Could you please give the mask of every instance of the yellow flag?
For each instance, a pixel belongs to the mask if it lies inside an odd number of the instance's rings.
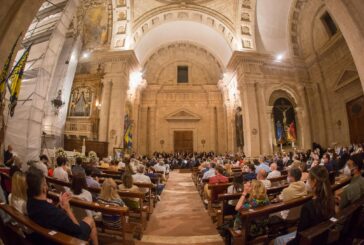
[[[5,93],[6,84],[6,80],[7,80],[10,67],[10,63],[15,49],[19,39],[21,35],[21,32],[20,34],[16,40],[16,41],[13,46],[9,55],[7,58],[3,67],[3,69],[0,75],[0,103],[2,100],[3,96]]]
[[[14,112],[17,102],[18,96],[19,96],[22,79],[25,67],[30,50],[31,46],[29,46],[23,54],[16,65],[13,69],[10,76],[9,81],[11,81],[10,90],[10,98],[9,111],[11,116],[15,115],[14,114]]]

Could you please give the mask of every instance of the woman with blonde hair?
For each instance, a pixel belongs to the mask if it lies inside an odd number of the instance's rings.
[[[235,208],[236,212],[242,209],[249,209],[267,205],[270,203],[268,198],[267,191],[263,183],[257,180],[253,180],[252,182],[246,182],[244,185],[244,189],[242,194]],[[260,219],[256,219],[251,223],[249,235],[252,237],[262,235],[265,233],[268,222],[268,218],[264,218]],[[234,230],[241,230],[241,223],[240,212],[238,212],[234,222]]]
[[[26,209],[27,203],[27,187],[25,175],[22,172],[18,171],[16,172],[15,172],[12,178],[12,181],[11,194],[9,194],[9,204],[22,214],[27,214],[27,207]]]
[[[100,194],[98,199],[98,203],[105,205],[109,205],[122,207],[125,206],[117,191],[117,185],[113,179],[109,178],[104,181],[102,185]],[[104,214],[102,214],[102,218],[103,224],[107,227],[114,229],[118,229],[121,228],[121,221],[120,216],[116,215]]]

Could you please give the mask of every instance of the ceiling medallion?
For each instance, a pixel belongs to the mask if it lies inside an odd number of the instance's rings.
[[[214,0],[156,0],[159,2],[167,4],[179,4],[183,3],[192,4],[201,4],[213,1]]]

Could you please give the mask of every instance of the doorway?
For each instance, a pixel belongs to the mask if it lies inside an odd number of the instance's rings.
[[[348,118],[350,134],[350,142],[353,143],[363,143],[364,141],[364,96],[362,96],[349,102],[346,104],[347,110]]]
[[[174,152],[185,152],[192,153],[193,151],[193,131],[174,131]]]

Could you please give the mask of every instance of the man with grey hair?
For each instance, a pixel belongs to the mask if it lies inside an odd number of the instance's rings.
[[[270,166],[271,172],[268,174],[267,179],[269,179],[276,178],[281,176],[281,172],[277,170],[277,166],[278,167],[276,162],[273,162]]]
[[[141,164],[137,166],[137,171],[133,176],[132,174],[133,180],[133,182],[140,183],[152,183],[150,177],[144,174],[145,172],[145,166]],[[148,191],[148,189],[144,188],[140,188],[141,191],[147,193]]]

